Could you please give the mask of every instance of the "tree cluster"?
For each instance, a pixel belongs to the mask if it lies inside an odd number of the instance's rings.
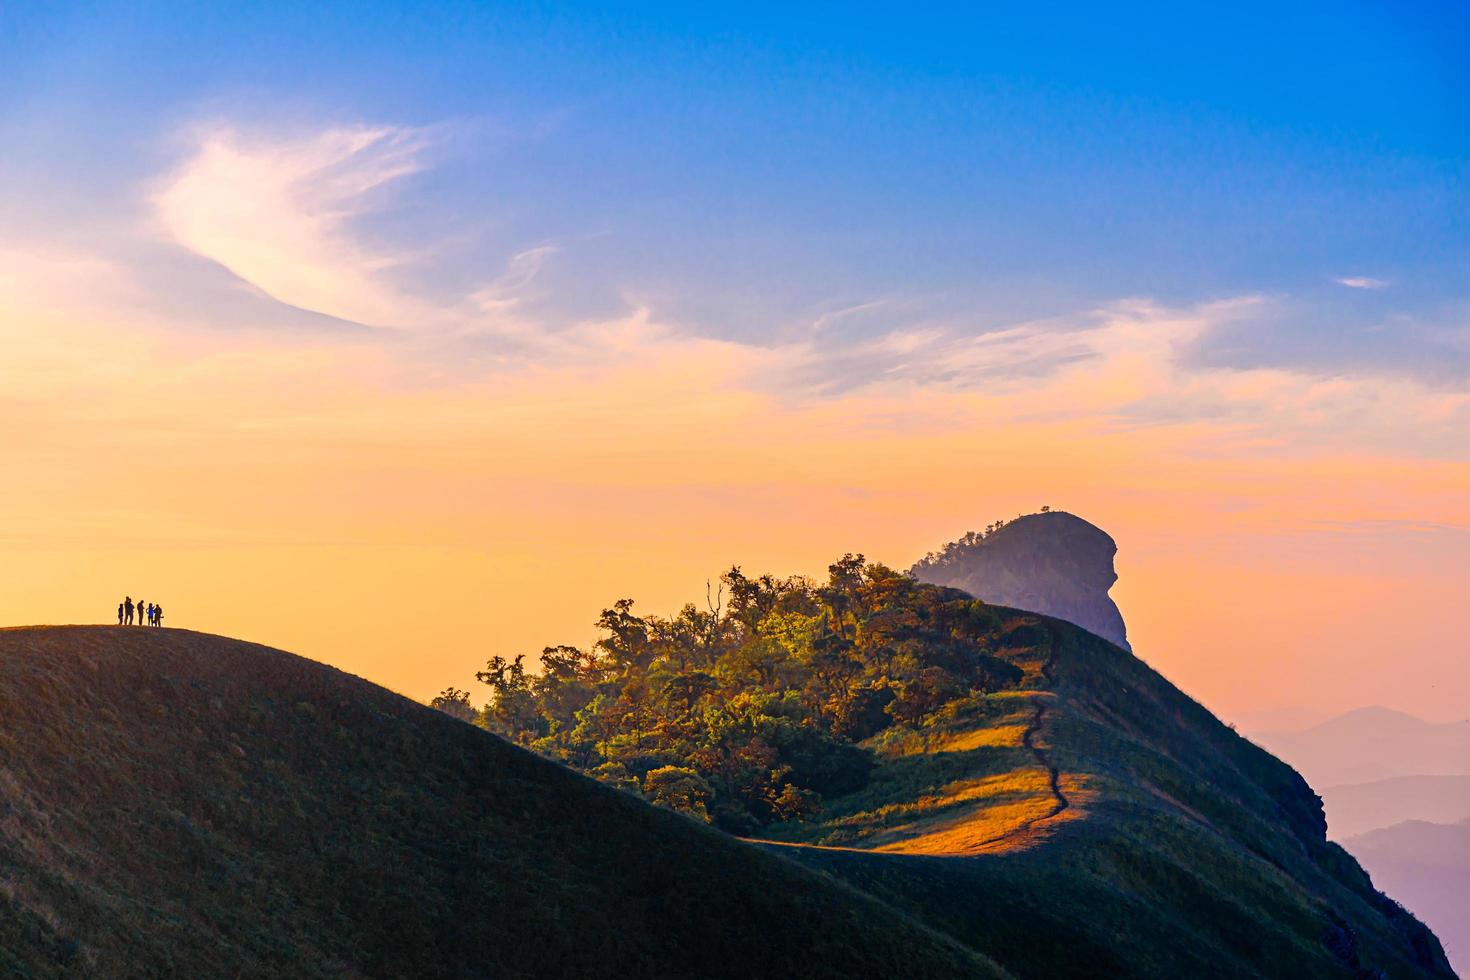
[[[472,708],[469,693],[450,688],[433,705],[652,801],[714,823],[734,833],[750,833],[771,822],[804,818],[818,811],[824,798],[859,790],[868,778],[873,755],[859,743],[893,725],[919,726],[957,700],[983,696],[1019,681],[1022,671],[995,654],[1002,626],[997,611],[956,591],[927,585],[849,554],[830,566],[827,579],[750,577],[734,566],[708,592],[704,609],[689,604],[672,617],[638,615],[627,598],[604,610],[596,622],[601,636],[590,649],[556,645],[542,650],[539,673],[527,669],[525,657],[492,657],[477,677],[491,692],[483,709]]]
[[[957,539],[946,544],[941,550],[928,553],[914,565],[913,571],[918,572],[923,570],[944,568],[956,562],[1012,522],[1001,518],[980,531],[970,530]],[[1051,506],[1041,506],[1039,513],[1045,514],[1051,512]],[[1012,520],[1019,520],[1027,515],[1023,514]]]

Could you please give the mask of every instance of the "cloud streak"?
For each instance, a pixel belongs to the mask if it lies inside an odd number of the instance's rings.
[[[1366,290],[1379,290],[1387,287],[1391,284],[1386,280],[1362,276],[1337,277],[1334,281],[1338,284],[1348,288]]]
[[[632,298],[603,315],[560,323],[541,301],[549,289],[544,272],[562,250],[547,241],[515,251],[500,270],[457,298],[439,303],[412,292],[403,273],[421,254],[370,235],[369,217],[392,203],[404,180],[427,169],[431,141],[422,129],[375,125],[337,126],[285,138],[249,134],[229,124],[197,127],[187,153],[154,187],[150,198],[158,226],[170,242],[221,265],[249,286],[285,305],[363,324],[407,329],[379,340],[394,349],[381,382],[403,387],[425,384],[473,385],[486,375],[570,373],[588,380],[600,373],[650,371],[701,378],[701,384],[773,399],[792,410],[812,401],[855,406],[885,420],[901,419],[916,404],[912,418],[969,419],[966,424],[1024,426],[1065,420],[1108,431],[1187,427],[1199,434],[1198,443],[1255,452],[1331,444],[1460,457],[1470,428],[1470,395],[1369,372],[1334,374],[1289,367],[1231,367],[1202,363],[1190,354],[1225,328],[1281,315],[1277,302],[1256,295],[1175,308],[1141,297],[1050,319],[977,330],[961,320],[927,317],[922,304],[892,296],[836,307],[774,343],[706,335],[698,324],[669,321],[653,304]],[[41,292],[61,293],[53,266],[28,271]],[[1336,280],[1348,289],[1382,289],[1384,280],[1350,277]],[[0,294],[25,290],[0,276]],[[74,256],[55,268],[84,268]]]
[[[427,140],[422,130],[384,126],[333,127],[293,141],[248,137],[233,127],[218,125],[198,130],[196,147],[161,183],[151,198],[159,225],[170,241],[220,264],[247,283],[284,304],[367,325],[405,327],[433,318],[433,309],[389,285],[388,276],[406,257],[388,248],[367,246],[353,223],[384,203],[384,194],[396,182],[423,169]]]

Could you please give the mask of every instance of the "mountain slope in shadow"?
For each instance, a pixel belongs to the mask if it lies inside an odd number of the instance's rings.
[[[330,667],[256,645],[177,630],[74,628],[0,630],[0,972],[15,977],[499,977],[1004,976],[983,955],[832,879],[606,787],[467,725]]]

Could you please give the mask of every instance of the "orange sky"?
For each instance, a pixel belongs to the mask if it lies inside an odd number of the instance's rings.
[[[1140,297],[978,333],[936,321],[853,327],[854,316],[885,318],[883,301],[835,310],[748,342],[714,338],[631,295],[617,314],[571,322],[537,316],[538,271],[557,248],[531,247],[466,296],[438,300],[390,274],[434,257],[361,237],[350,220],[402,175],[423,169],[421,132],[340,127],[277,142],[205,126],[176,164],[140,189],[132,219],[79,234],[0,237],[0,408],[6,461],[0,507],[0,623],[105,622],[123,594],[163,602],[169,624],[254,639],[324,660],[420,699],[470,678],[491,654],[534,653],[547,643],[589,643],[598,610],[625,595],[646,611],[672,612],[733,562],[755,571],[818,573],[847,550],[900,567],[968,530],[1048,504],[1097,522],[1120,542],[1118,598],[1137,652],[1212,708],[1235,716],[1279,707],[1325,712],[1379,702],[1438,719],[1469,714],[1470,392],[1390,372],[1227,367],[1191,355],[1201,342],[1243,320],[1282,315],[1280,298],[1249,294],[1178,306]]]
[[[482,375],[423,377],[412,339],[349,343],[250,333],[205,337],[106,309],[35,304],[12,287],[3,333],[7,456],[0,622],[106,621],[123,593],[164,602],[170,624],[255,639],[329,662],[420,699],[469,679],[486,657],[590,640],[597,610],[625,594],[653,612],[703,597],[703,581],[734,561],[754,570],[817,572],[848,549],[900,566],[966,530],[1046,504],[1084,515],[1120,541],[1118,598],[1138,653],[1210,707],[1227,714],[1297,706],[1322,712],[1381,702],[1435,718],[1463,717],[1470,695],[1466,658],[1470,463],[1393,450],[1394,431],[1432,431],[1442,395],[1386,381],[1333,385],[1277,372],[1188,372],[1170,364],[1166,348],[1215,314],[1135,305],[1112,310],[1080,335],[1095,355],[1044,378],[967,390],[896,382],[820,399],[794,398],[773,380],[808,353],[689,338],[640,318],[587,328],[589,355]],[[1128,407],[1150,399],[1221,402],[1230,413],[1144,423]]]

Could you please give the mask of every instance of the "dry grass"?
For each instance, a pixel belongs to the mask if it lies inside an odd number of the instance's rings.
[[[986,747],[1020,747],[1027,726],[1023,724],[1008,724],[943,735],[932,742],[931,752],[964,752]]]

